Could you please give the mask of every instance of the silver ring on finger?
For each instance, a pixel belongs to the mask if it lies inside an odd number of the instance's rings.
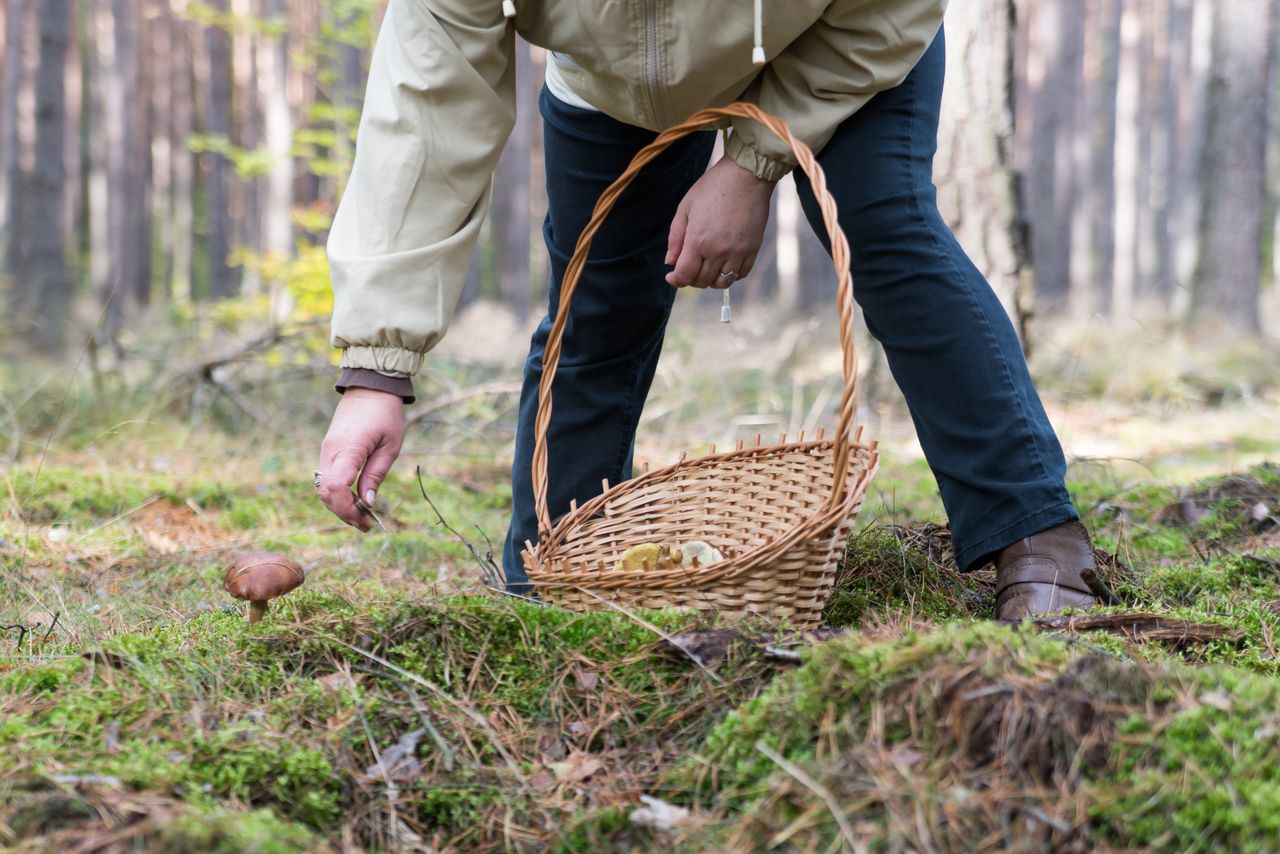
[[[313,483],[314,487],[318,489],[321,483],[322,476],[322,472],[316,469],[313,473]]]
[[[739,274],[735,271],[729,270],[731,271],[723,271],[719,273],[719,278],[730,284],[738,280]]]

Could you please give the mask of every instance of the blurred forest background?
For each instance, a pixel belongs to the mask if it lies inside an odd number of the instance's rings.
[[[329,303],[323,243],[351,158],[371,45],[386,0],[4,0],[0,111],[3,336],[55,356],[90,341],[93,359],[125,357],[131,334],[158,321],[313,322],[319,340]],[[1280,136],[1275,124],[1276,0],[956,0],[948,13],[949,75],[937,173],[943,210],[1032,343],[1035,316],[1171,318],[1253,336],[1264,332],[1260,304],[1276,281]],[[519,43],[519,120],[499,168],[494,208],[463,300],[496,300],[521,319],[540,309],[547,271],[539,231],[544,206],[536,97],[545,61],[543,51]],[[796,316],[830,303],[830,264],[803,222],[793,193],[781,191],[756,275],[735,291],[742,306],[766,305]]]

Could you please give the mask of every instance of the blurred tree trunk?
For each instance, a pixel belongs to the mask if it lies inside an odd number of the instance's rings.
[[[260,19],[255,16],[255,4],[250,0],[230,0],[232,20],[242,23],[230,29],[231,49],[230,141],[241,150],[252,151],[262,146],[262,135],[256,46],[264,37],[256,29]],[[261,215],[261,181],[245,180],[233,170],[232,177],[228,184],[228,204],[231,227],[230,245],[234,249],[245,249],[261,255],[264,248]],[[242,294],[254,296],[262,293],[262,281],[257,264],[249,264],[240,269],[239,289]]]
[[[192,279],[194,228],[195,159],[189,147],[189,139],[194,130],[195,100],[193,89],[192,28],[182,17],[174,16],[168,23],[174,48],[174,64],[171,75],[172,97],[171,133],[172,181],[172,255],[169,285],[172,298],[179,304],[189,302],[193,297]]]
[[[1212,54],[1206,121],[1206,140],[1203,154],[1200,256],[1193,284],[1193,321],[1217,321],[1238,332],[1259,334],[1258,301],[1260,279],[1266,140],[1271,103],[1270,84],[1275,51],[1272,36],[1274,0],[1216,0],[1214,8]]]
[[[1081,189],[1074,226],[1072,301],[1074,311],[1081,316],[1108,313],[1110,306],[1115,254],[1114,231],[1116,102],[1119,60],[1121,0],[1090,0],[1086,20],[1087,29],[1080,108],[1076,119],[1078,131],[1076,166],[1082,176]]]
[[[112,50],[107,76],[105,105],[107,137],[107,201],[113,295],[104,330],[107,338],[115,338],[125,319],[149,300],[150,222],[147,207],[149,170],[147,116],[142,65],[140,0],[110,0]]]
[[[1071,262],[1070,251],[1071,215],[1075,206],[1076,178],[1071,167],[1072,109],[1079,77],[1083,44],[1083,18],[1077,3],[1054,0],[1040,0],[1022,6],[1030,11],[1026,67],[1029,102],[1027,203],[1031,225],[1031,246],[1037,305],[1052,309],[1060,307],[1069,293]]]
[[[89,103],[87,137],[97,140],[97,144],[88,144],[88,170],[89,279],[96,301],[104,308],[103,325],[108,328],[119,327],[119,306],[114,297],[115,278],[110,205],[109,150],[118,145],[119,120],[110,109],[114,39],[111,11],[105,4],[90,5],[88,25],[91,35],[88,59]]]
[[[31,225],[30,255],[19,286],[30,289],[33,297],[25,301],[36,308],[32,340],[44,352],[55,353],[61,349],[72,292],[67,267],[63,211],[65,172],[63,149],[66,129],[65,94],[67,52],[71,34],[72,0],[41,0],[38,7],[39,61],[35,85],[36,105],[36,158],[31,178],[31,208],[22,213]]]
[[[1031,305],[1029,266],[1024,236],[1026,227],[1020,199],[1019,180],[1012,163],[1013,109],[1013,55],[1016,20],[1013,0],[971,0],[949,6],[946,18],[947,78],[939,130],[939,145],[934,171],[939,190],[939,207],[972,260],[993,286],[1010,315],[1019,319],[1018,327],[1024,330]]]
[[[174,94],[177,60],[174,42],[175,33],[165,9],[157,0],[147,0],[147,14],[151,22],[152,63],[160,72],[153,76],[151,109],[154,117],[150,139],[153,176],[153,214],[156,232],[154,236],[160,268],[156,273],[161,298],[168,300],[173,296],[173,284],[176,235],[175,197],[173,183],[176,156],[173,128],[175,109]]]
[[[1113,316],[1127,317],[1131,315],[1137,287],[1138,269],[1141,147],[1140,132],[1142,91],[1141,70],[1142,24],[1138,0],[1120,0],[1123,7],[1120,23],[1120,53],[1116,101],[1114,226],[1116,256],[1111,305]]]
[[[1174,236],[1173,275],[1182,285],[1174,289],[1171,295],[1169,309],[1174,316],[1188,316],[1190,309],[1191,283],[1194,279],[1198,253],[1201,195],[1199,187],[1203,145],[1205,137],[1204,119],[1211,57],[1212,25],[1212,0],[1179,0],[1182,11],[1182,24],[1179,34],[1176,95],[1173,136],[1175,141],[1172,187],[1171,226]]]
[[[278,35],[265,34],[259,37],[257,61],[258,99],[262,108],[263,143],[270,160],[261,212],[263,223],[262,248],[274,262],[286,262],[293,254],[292,218],[294,167],[292,153],[293,123],[288,90],[288,35],[282,32]],[[273,281],[271,289],[273,318],[282,319],[291,311],[291,302],[286,291]],[[283,20],[286,12],[284,0],[262,0],[262,15],[268,21]]]
[[[231,241],[230,201],[231,165],[227,157],[221,154],[211,153],[202,156],[206,180],[205,205],[207,267],[208,271],[208,297],[215,299],[235,296],[236,287],[229,261]],[[231,43],[227,32],[219,26],[206,26],[205,31],[205,46],[202,78],[199,82],[204,89],[204,133],[231,140],[231,102],[232,94]],[[228,11],[227,0],[209,0],[209,6],[224,14]]]
[[[25,264],[27,228],[21,208],[28,193],[26,170],[24,166],[24,150],[27,146],[23,131],[22,103],[29,81],[26,66],[27,25],[31,18],[29,0],[7,0],[6,4],[3,100],[0,104],[0,141],[3,145],[4,212],[0,223],[4,237],[4,271],[11,280],[10,311],[17,311],[27,294],[16,280]]]
[[[1176,0],[1152,0],[1147,27],[1148,56],[1145,89],[1147,96],[1144,107],[1146,134],[1145,204],[1139,221],[1143,244],[1140,260],[1142,296],[1167,304],[1174,287],[1172,268],[1172,240],[1170,234],[1170,200],[1173,172],[1173,111],[1174,95],[1172,58],[1178,11]]]

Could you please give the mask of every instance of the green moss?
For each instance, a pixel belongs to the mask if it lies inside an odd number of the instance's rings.
[[[985,613],[991,605],[975,585],[953,570],[948,570],[919,549],[905,543],[889,528],[872,527],[850,538],[845,558],[830,599],[823,613],[823,621],[833,626],[859,626],[869,614],[906,614],[918,620],[941,621],[967,618],[976,613]]]
[[[231,810],[219,805],[206,808],[182,810],[175,818],[161,826],[156,836],[157,847],[167,851],[200,854],[284,854],[314,850],[320,841],[303,826],[283,820],[267,808],[244,811]]]
[[[1275,731],[1280,709],[1280,687],[1277,682],[1229,670],[1202,671],[1192,684],[1199,689],[1199,697],[1166,719],[1128,727],[1126,739],[1118,741],[1110,771],[1095,784],[1092,813],[1100,838],[1127,846],[1149,846],[1178,851],[1271,851],[1280,835],[1280,742]]]

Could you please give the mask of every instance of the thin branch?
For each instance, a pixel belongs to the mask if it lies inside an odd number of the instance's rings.
[[[757,740],[754,748],[777,765],[784,771],[816,795],[825,803],[836,822],[845,840],[854,851],[859,850],[857,839],[853,829],[833,793],[802,769],[782,756],[762,742]]]
[[[492,558],[492,543],[488,556],[482,556],[472,543],[448,524],[439,510],[426,492],[420,466],[416,466],[415,473],[421,494],[436,515],[440,525],[459,540],[467,549],[480,567],[484,581],[488,586],[500,589],[505,588],[505,574]]]
[[[413,409],[405,414],[406,426],[412,425],[428,417],[436,412],[475,397],[497,395],[518,394],[521,389],[521,384],[508,382],[491,382],[470,387],[436,399]]]

